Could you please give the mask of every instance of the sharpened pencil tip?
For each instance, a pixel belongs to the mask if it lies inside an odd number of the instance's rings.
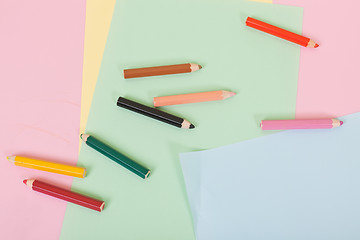
[[[319,47],[319,44],[316,43],[314,47],[315,48]]]
[[[23,182],[26,186],[27,182],[27,179],[23,180]]]
[[[88,138],[90,135],[82,133],[81,135],[80,133],[80,138],[86,143]]]
[[[202,70],[202,66],[200,65],[198,65],[200,70],[201,68]]]
[[[15,156],[7,156],[7,160],[10,162],[14,163],[15,161]]]
[[[189,128],[190,129],[196,128],[195,127],[192,123]]]
[[[343,121],[340,121],[340,126],[343,125]]]

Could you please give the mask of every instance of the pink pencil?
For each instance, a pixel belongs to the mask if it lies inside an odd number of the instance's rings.
[[[278,130],[297,129],[328,129],[338,127],[342,125],[343,123],[342,121],[335,119],[320,119],[316,120],[262,120],[260,126],[263,130]]]

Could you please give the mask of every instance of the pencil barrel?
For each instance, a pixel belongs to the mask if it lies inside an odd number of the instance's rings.
[[[86,144],[95,150],[114,161],[140,177],[144,179],[145,179],[149,176],[150,172],[150,170],[144,167],[117,151],[111,147],[98,140],[94,137],[90,135],[87,139]]]
[[[169,65],[165,66],[149,67],[145,68],[127,69],[124,70],[124,77],[125,79],[132,78],[136,78],[153,76],[166,75],[173,74],[186,73],[191,72],[191,64],[187,63],[188,64]]]
[[[154,97],[153,101],[155,107],[164,106],[183,104],[212,101],[220,100],[224,99],[222,90],[218,90],[220,91],[205,92],[186,94],[168,96]]]
[[[101,212],[103,209],[105,203],[104,202],[84,195],[64,189],[53,185],[47,184],[47,183],[36,180],[33,182],[32,189],[35,191],[43,193],[50,196],[82,206],[87,208]]]
[[[26,157],[16,156],[14,161],[14,165],[33,169],[44,171],[60,174],[65,175],[81,178],[84,178],[87,169],[79,167],[57,163],[46,161],[29,158]]]
[[[286,30],[267,23],[250,17],[248,17],[246,21],[246,26],[248,26],[267,33],[278,37],[287,40],[305,47],[307,47],[308,43],[309,43],[310,39],[301,35],[291,32]]]
[[[155,108],[149,107],[141,104],[122,97],[119,97],[118,101],[117,102],[117,106],[124,108],[129,110],[143,115],[163,122],[181,128],[184,121],[184,119],[162,111]]]
[[[338,120],[328,119],[320,119],[318,120],[262,120],[261,122],[261,126],[262,130],[280,130],[299,129],[327,129],[335,127],[334,122],[338,122]]]

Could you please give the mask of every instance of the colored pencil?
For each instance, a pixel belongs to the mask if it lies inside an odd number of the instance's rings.
[[[22,181],[25,184],[33,190],[53,197],[85,207],[94,210],[101,212],[103,209],[105,204],[104,201],[102,201],[77,193],[58,187],[38,180],[30,179],[26,179]]]
[[[122,97],[119,97],[117,103],[118,106],[138,113],[149,117],[180,128],[191,129],[195,128],[195,126],[188,121],[184,119],[165,112],[158,110],[159,109],[149,107],[141,104]]]
[[[150,174],[150,170],[146,168],[135,162],[121,153],[112,148],[94,137],[87,134],[81,134],[80,136],[83,141],[90,147],[107,157],[124,167],[139,176],[144,179],[148,178]]]
[[[86,169],[84,168],[57,163],[40,160],[25,157],[17,156],[11,156],[6,158],[17,166],[19,166],[34,169],[50,172],[65,175],[81,178],[85,178],[84,177],[86,173]]]
[[[317,120],[262,120],[260,125],[263,131],[264,130],[278,130],[297,129],[328,129],[338,127],[342,125],[343,123],[342,121],[335,119],[319,119]]]
[[[283,29],[275,26],[256,19],[249,17],[248,17],[246,21],[246,26],[248,26],[267,33],[278,37],[289,41],[300,45],[306,47],[313,48],[317,48],[319,45],[309,38],[303,36]]]
[[[173,105],[184,104],[202,102],[219,100],[223,100],[230,97],[236,95],[234,94],[236,93],[227,91],[221,90],[218,91],[204,92],[188,94],[176,95],[168,96],[154,97],[153,99],[154,107]]]
[[[154,76],[164,75],[175,74],[194,72],[202,68],[202,66],[197,64],[189,63],[184,64],[172,65],[141,68],[131,69],[125,69],[124,72],[124,77],[125,79],[132,78],[136,78]]]

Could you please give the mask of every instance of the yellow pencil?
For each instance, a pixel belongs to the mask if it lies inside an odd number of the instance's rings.
[[[10,156],[12,157],[7,157],[8,160],[18,166],[45,171],[60,174],[71,176],[75,177],[84,178],[86,173],[86,169],[84,168],[73,166],[62,164],[51,162],[24,157],[18,156]]]

